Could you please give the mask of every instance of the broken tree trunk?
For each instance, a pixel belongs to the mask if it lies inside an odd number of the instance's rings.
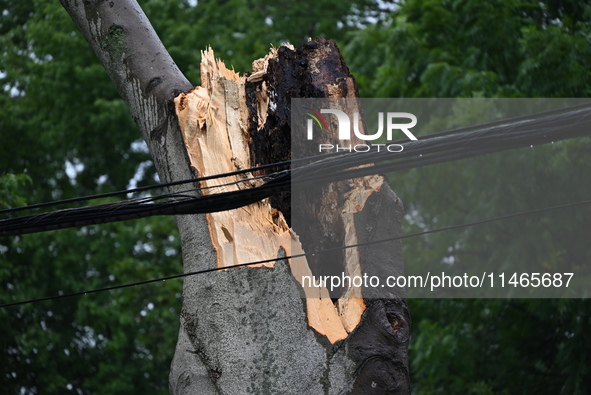
[[[316,298],[302,299],[302,288],[296,280],[298,273],[315,270],[313,262],[297,262],[279,259],[274,265],[230,270],[188,277],[184,283],[181,325],[177,347],[170,373],[170,389],[173,394],[214,394],[281,393],[288,394],[345,393],[409,393],[407,358],[409,319],[404,300],[395,298],[385,300],[351,298],[333,303],[326,293],[317,292]],[[194,89],[176,66],[135,0],[104,1],[60,0],[96,54],[126,103],[150,150],[161,180],[165,182],[188,179],[195,175],[195,168],[201,175],[285,159],[289,153],[289,97],[350,97],[356,94],[354,83],[334,44],[322,40],[308,43],[296,52],[284,46],[255,64],[255,72],[247,77],[238,77],[208,55],[204,59],[203,87]],[[284,195],[217,216],[185,215],[176,217],[182,244],[184,271],[189,272],[239,262],[283,256],[298,252],[298,230],[288,229],[289,197]],[[343,202],[346,218],[339,218],[332,209],[323,211],[319,217],[328,228],[316,239],[301,231],[303,248],[322,248],[326,245],[360,243],[399,234],[403,208],[397,198],[377,177],[365,185],[345,185],[350,199]],[[401,247],[396,243],[383,247],[349,252],[342,258],[350,273],[371,268],[377,262],[388,262],[398,268],[402,268]],[[172,186],[170,192],[187,193],[184,186]],[[379,217],[389,217],[391,221],[374,221]],[[327,208],[328,196],[319,209]]]
[[[410,320],[404,299],[397,294],[388,299],[364,298],[359,288],[346,289],[340,299],[332,300],[326,289],[304,288],[298,283],[304,275],[323,275],[321,257],[280,259],[294,254],[371,241],[400,234],[402,204],[379,175],[337,184],[298,197],[316,223],[301,229],[290,229],[290,195],[283,194],[234,210],[207,215],[209,235],[216,253],[215,266],[222,267],[278,257],[278,261],[261,267],[248,267],[186,278],[180,334],[170,376],[172,394],[215,393],[274,393],[313,394],[317,393],[402,394],[409,393],[407,353]],[[265,58],[254,62],[254,73],[242,77],[226,68],[210,50],[204,52],[201,66],[202,86],[176,97],[175,105],[191,164],[200,176],[220,174],[290,159],[290,99],[294,97],[336,98],[357,97],[356,86],[334,42],[319,39],[307,43],[298,50],[285,46],[272,50]],[[392,243],[387,246],[341,250],[335,253],[349,276],[376,269],[378,262],[387,262],[396,269],[391,274],[401,274],[402,260],[400,243]],[[202,182],[207,194],[255,186],[258,181],[240,181],[253,175],[248,174]],[[205,268],[202,264],[184,268],[189,271]],[[381,221],[384,216],[394,220]]]

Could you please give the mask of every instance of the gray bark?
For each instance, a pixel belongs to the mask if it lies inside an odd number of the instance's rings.
[[[184,283],[181,325],[177,347],[170,374],[170,389],[173,394],[243,394],[249,393],[320,394],[356,393],[361,394],[404,394],[409,392],[409,386],[406,351],[409,333],[409,319],[404,300],[367,300],[367,309],[357,329],[345,340],[333,345],[307,325],[305,306],[301,298],[301,290],[284,261],[279,261],[274,268],[246,268],[187,278]],[[135,0],[60,0],[91,46],[129,108],[150,150],[160,177],[165,182],[195,177],[189,162],[174,111],[172,100],[178,94],[193,88],[174,63]],[[216,261],[215,252],[209,234],[205,216],[185,215],[176,217],[182,243],[185,272],[213,267]],[[372,221],[384,215],[394,219],[389,235],[399,234],[403,206],[392,192],[385,187],[378,199],[383,210],[366,212],[363,221]],[[389,261],[402,266],[399,242],[374,252],[372,259]],[[359,240],[371,239],[374,235],[362,235]]]

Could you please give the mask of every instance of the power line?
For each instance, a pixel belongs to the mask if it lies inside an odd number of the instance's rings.
[[[304,187],[385,172],[401,170],[467,158],[517,148],[542,144],[591,134],[591,107],[576,107],[516,118],[505,122],[500,121],[474,126],[472,131],[402,142],[403,151],[395,154],[374,147],[371,151],[333,154],[319,157],[309,157],[228,173],[158,185],[180,184],[240,174],[259,169],[298,163],[302,165],[263,176],[267,181],[261,186],[233,191],[197,196],[172,193],[108,204],[61,210],[47,213],[0,220],[0,236],[8,236],[140,218],[157,215],[201,214],[235,209],[258,201],[295,186]],[[186,192],[196,192],[205,188],[193,188]],[[253,180],[252,177],[237,182]],[[154,203],[164,199],[170,201]]]
[[[578,110],[583,110],[588,109],[591,104],[587,102],[585,103],[559,108],[538,112],[533,114],[529,114],[491,121],[474,126],[474,125],[456,128],[439,132],[431,133],[421,138],[431,138],[472,131],[476,128],[480,129],[491,128],[497,126],[517,123],[533,119],[546,118],[552,118],[552,117]],[[397,141],[393,141],[393,143],[400,143],[406,140],[399,140]]]
[[[144,285],[169,280],[176,279],[218,271],[268,263],[289,259],[309,256],[333,251],[366,246],[387,242],[410,238],[446,231],[485,224],[517,217],[524,216],[561,209],[586,205],[591,204],[591,200],[586,200],[565,204],[519,212],[472,222],[460,224],[404,235],[383,239],[367,242],[330,248],[312,252],[298,254],[239,264],[223,267],[218,267],[153,279],[108,287],[52,296],[2,304],[0,308],[36,303],[46,301],[85,295]]]
[[[195,183],[220,178],[266,170],[272,168],[286,167],[293,164],[304,163],[340,156],[346,157],[347,153],[340,153],[326,153],[321,155],[278,162],[225,173],[188,179],[117,191],[105,193],[41,203],[31,205],[0,210],[0,214],[5,214],[27,210],[92,200],[102,198],[119,196],[146,191],[191,183]],[[590,110],[590,104],[587,103],[578,105],[556,109],[500,120],[485,123],[471,126],[458,128],[430,134],[421,137],[420,141],[478,130],[489,129],[498,126],[515,124],[523,121],[539,119],[546,119],[566,114],[570,115],[573,112],[580,110]],[[394,144],[398,143],[403,145],[408,142],[405,139],[391,142]],[[250,177],[240,181],[245,182],[256,179],[258,177]],[[203,190],[214,187],[193,188],[191,191]],[[167,195],[159,195],[165,197]]]
[[[18,207],[0,210],[0,214],[5,214],[22,211],[54,206],[92,200],[102,198],[121,196],[146,191],[191,183],[196,183],[209,180],[243,174],[252,172],[265,170],[271,168],[290,166],[290,161],[284,161],[255,167],[226,173],[176,181],[129,189],[105,193],[73,198]],[[202,190],[229,185],[231,184],[223,184],[225,185],[196,188],[187,191],[193,191]],[[236,183],[250,181],[265,177],[262,176],[258,177],[251,177],[237,181]],[[162,197],[167,195],[158,195]]]
[[[290,183],[290,174],[286,173],[258,187],[200,196],[169,194],[165,196],[172,201],[160,203],[155,203],[150,199],[139,199],[128,202],[121,202],[70,209],[65,209],[46,213],[8,219],[0,221],[0,236],[9,236],[74,227],[136,219],[159,215],[202,214],[229,210],[257,202],[277,192],[289,189]]]

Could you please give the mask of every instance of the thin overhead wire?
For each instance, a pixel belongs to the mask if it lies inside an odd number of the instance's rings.
[[[591,199],[582,201],[518,212],[472,222],[460,224],[409,234],[367,242],[336,247],[310,252],[281,257],[281,256],[273,258],[251,262],[190,272],[125,284],[64,294],[56,295],[2,304],[1,303],[0,308],[4,308],[47,301],[86,295],[102,292],[107,292],[120,289],[127,288],[198,275],[219,271],[269,263],[284,260],[322,254],[328,252],[372,245],[436,233],[446,231],[475,226],[522,216],[538,214],[545,212],[591,204]]]

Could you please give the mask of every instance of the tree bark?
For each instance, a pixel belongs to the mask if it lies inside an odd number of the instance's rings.
[[[182,242],[184,268],[186,272],[274,257],[280,258],[272,267],[250,267],[188,277],[184,284],[180,334],[170,374],[170,389],[172,394],[243,394],[248,393],[325,394],[405,394],[410,392],[407,357],[410,320],[404,299],[397,294],[390,299],[351,298],[334,304],[326,295],[302,299],[304,291],[293,274],[300,270],[315,270],[313,263],[281,259],[298,247],[297,236],[287,225],[289,221],[288,196],[279,196],[232,212],[206,216],[184,215],[176,218]],[[92,47],[128,106],[150,150],[161,180],[173,181],[286,159],[289,151],[289,97],[353,97],[357,94],[354,82],[334,44],[323,40],[310,42],[298,50],[282,47],[254,65],[256,72],[246,77],[235,76],[206,53],[202,88],[194,89],[175,65],[136,2],[131,0],[110,1],[60,0]],[[303,241],[303,250],[352,241],[363,242],[400,234],[402,203],[379,176],[365,195],[361,209],[348,216],[356,225],[352,232],[344,230],[345,219],[335,217],[331,225],[343,230]],[[343,256],[343,260],[372,271],[376,262],[392,262],[399,270],[403,267],[400,243],[393,243],[385,248],[360,250],[351,257]],[[385,224],[377,219],[385,216],[395,219]],[[272,99],[277,110],[269,110]],[[214,130],[227,133],[216,137]],[[362,187],[351,183],[350,190]]]

